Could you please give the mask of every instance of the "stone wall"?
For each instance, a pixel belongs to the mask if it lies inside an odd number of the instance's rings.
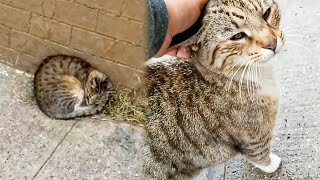
[[[41,60],[50,55],[59,54],[66,54],[79,56],[85,59],[94,66],[110,76],[114,83],[132,87],[138,82],[139,77],[142,73],[146,43],[145,38],[145,5],[144,0],[0,0],[0,61],[13,66],[29,73],[34,73]]]

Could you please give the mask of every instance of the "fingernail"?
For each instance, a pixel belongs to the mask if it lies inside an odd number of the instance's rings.
[[[189,53],[190,51],[191,53],[191,49],[188,45],[188,47],[184,47],[184,51]]]

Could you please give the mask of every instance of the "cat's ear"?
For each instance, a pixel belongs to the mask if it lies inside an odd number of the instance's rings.
[[[97,86],[97,82],[96,78],[93,78],[90,82],[91,89],[92,88],[96,88]]]

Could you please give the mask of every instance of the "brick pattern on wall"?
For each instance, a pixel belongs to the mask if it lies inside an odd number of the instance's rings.
[[[144,0],[0,0],[0,61],[30,73],[34,73],[41,61],[45,57],[56,54],[64,54],[75,55],[85,59],[94,66],[110,76],[113,82],[132,87],[137,83],[139,78],[143,73],[143,64],[145,60],[146,41],[145,24],[145,4]]]

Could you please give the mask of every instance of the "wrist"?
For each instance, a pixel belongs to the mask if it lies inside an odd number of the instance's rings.
[[[178,7],[175,0],[164,0],[165,3],[167,8],[168,16],[168,23],[167,36],[173,37],[175,35],[179,33],[177,29],[179,29],[179,23],[177,22],[181,21],[178,19],[177,11],[177,7]]]
[[[169,34],[172,38],[175,35],[184,31],[193,25],[196,21],[200,14],[203,7],[207,4],[208,0],[164,0],[165,3],[167,8],[168,14],[168,24]]]
[[[197,4],[199,5],[200,10],[204,8],[203,7],[210,1],[208,0],[197,0]]]

